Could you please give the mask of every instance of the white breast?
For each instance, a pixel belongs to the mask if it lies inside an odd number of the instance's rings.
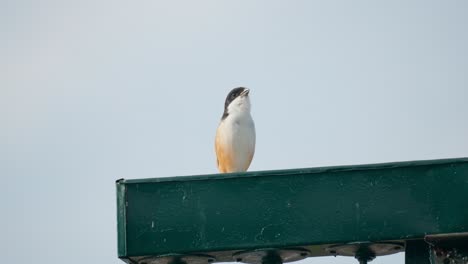
[[[240,114],[236,113],[228,116],[226,119],[221,122],[220,127],[223,131],[223,145],[227,147],[232,155],[234,171],[246,171],[249,166],[255,150],[255,126],[250,113],[244,113]]]

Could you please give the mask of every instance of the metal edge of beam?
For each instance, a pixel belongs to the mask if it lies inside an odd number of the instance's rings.
[[[127,221],[126,214],[126,186],[127,185],[123,184],[124,179],[120,179],[116,181],[117,197],[117,247],[119,259],[127,255],[127,238],[126,233],[127,229],[126,225]]]
[[[309,174],[315,174],[329,172],[352,171],[381,170],[386,169],[423,166],[464,163],[468,162],[468,157],[462,157],[460,158],[439,159],[429,160],[401,161],[384,163],[365,164],[355,165],[344,165],[332,166],[318,167],[302,168],[288,169],[272,170],[252,171],[237,173],[209,174],[182,176],[176,176],[152,178],[132,179],[120,179],[119,182],[127,184],[132,184],[158,182],[171,182],[205,180],[210,180],[236,178],[240,176],[245,177],[256,177],[280,175]]]

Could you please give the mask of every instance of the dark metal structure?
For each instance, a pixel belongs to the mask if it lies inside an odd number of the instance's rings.
[[[468,263],[468,158],[365,165],[250,172],[244,173],[129,180],[117,180],[117,191],[118,257],[128,263],[151,264],[204,264],[214,262],[234,262],[279,264],[309,257],[343,255],[356,257],[360,263],[366,263],[377,256],[406,251],[406,263],[449,263]]]

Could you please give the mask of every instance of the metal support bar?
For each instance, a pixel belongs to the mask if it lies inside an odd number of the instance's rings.
[[[468,232],[463,233],[442,234],[432,235],[426,235],[425,240],[430,246],[431,264],[468,264]]]
[[[431,264],[429,252],[430,250],[429,246],[424,240],[420,239],[421,240],[410,240],[406,241],[405,256],[405,264]]]

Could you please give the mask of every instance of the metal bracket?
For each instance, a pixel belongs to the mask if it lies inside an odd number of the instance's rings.
[[[373,260],[377,256],[387,255],[396,253],[400,252],[404,250],[404,246],[399,243],[374,243],[366,242],[364,243],[361,242],[357,243],[352,243],[339,245],[335,245],[325,249],[332,255],[337,256],[337,255],[344,256],[354,256],[358,260],[360,264],[365,264]]]
[[[431,256],[431,262],[437,264],[468,264],[468,233],[451,233],[449,234],[427,235],[424,240],[429,244],[431,248],[430,252]]]
[[[210,255],[198,254],[189,255],[177,254],[169,254],[161,256],[153,257],[145,257],[139,260],[137,264],[207,264],[215,262],[216,258]]]
[[[281,264],[287,262],[297,261],[306,258],[310,256],[310,251],[302,248],[294,248],[282,249],[269,248],[265,249],[260,249],[248,251],[243,251],[233,254],[233,257],[236,262],[242,262],[252,264]]]

